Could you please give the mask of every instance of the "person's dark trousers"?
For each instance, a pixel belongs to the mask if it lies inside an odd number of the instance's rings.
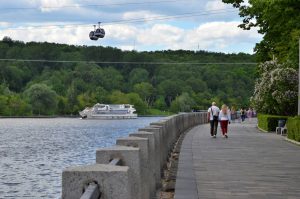
[[[211,136],[217,135],[218,121],[216,120],[210,120],[210,127],[211,127],[210,129],[211,131],[210,130]]]
[[[241,115],[242,121],[242,122],[245,121],[246,115]]]

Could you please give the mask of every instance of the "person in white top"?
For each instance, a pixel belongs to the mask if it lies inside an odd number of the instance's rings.
[[[208,119],[210,122],[210,132],[212,137],[216,138],[218,125],[218,120],[220,109],[217,107],[215,102],[212,102],[212,106],[208,109]]]
[[[219,115],[219,119],[222,132],[223,136],[223,137],[228,138],[228,134],[227,136],[228,130],[228,125],[231,121],[231,115],[230,111],[226,105],[224,103],[224,106],[223,104]]]

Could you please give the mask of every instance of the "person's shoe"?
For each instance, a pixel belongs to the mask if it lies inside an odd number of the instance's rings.
[[[216,135],[214,135],[213,138],[216,138]]]
[[[225,138],[228,138],[228,136],[229,135],[225,134]]]

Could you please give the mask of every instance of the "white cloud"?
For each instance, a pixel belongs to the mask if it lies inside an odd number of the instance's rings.
[[[140,50],[150,49],[155,50],[171,49],[175,50],[180,49],[193,50],[197,50],[198,48],[211,51],[224,52],[236,52],[240,51],[245,52],[251,52],[255,42],[257,42],[262,38],[255,29],[247,31],[241,29],[237,27],[240,22],[212,22],[199,25],[198,27],[191,29],[187,29],[179,28],[175,26],[166,24],[157,24],[145,27],[136,27],[132,25],[108,25],[104,26],[106,33],[105,38],[95,42],[89,40],[88,34],[91,28],[82,26],[76,27],[72,26],[68,27],[59,27],[39,28],[29,27],[17,30],[0,30],[0,38],[8,36],[15,40],[21,40],[26,42],[31,41],[43,41],[59,43],[64,43],[78,45],[94,45],[99,43],[102,45],[109,45],[120,48],[124,50],[131,50],[135,49]],[[249,49],[241,49],[241,46],[250,46]]]
[[[64,9],[59,7],[66,6],[78,6],[74,0],[31,0],[27,2],[29,3],[28,4],[35,7],[39,7],[42,12],[50,12],[58,10],[62,9]]]
[[[63,27],[51,26],[40,28],[36,28],[32,26],[27,26],[29,27],[19,27],[19,29],[14,29],[0,30],[0,38],[3,38],[4,36],[8,36],[12,38],[14,40],[19,40],[27,42],[32,41],[45,42],[43,41],[59,43],[76,44],[83,44],[88,41],[89,41],[88,34],[89,33],[86,27]]]
[[[106,32],[106,37],[110,39],[118,40],[122,41],[131,40],[137,36],[138,29],[136,27],[128,25],[107,25],[104,27]]]
[[[159,15],[146,10],[140,10],[142,11],[126,12],[124,13],[122,17],[124,20],[137,19],[141,19],[146,18],[144,19],[156,17],[160,16],[160,17],[164,15]]]
[[[206,23],[201,25],[195,29],[187,31],[183,44],[183,48],[190,49],[195,49],[198,44],[201,49],[209,49],[217,51],[223,51],[224,48],[231,46],[237,45],[240,43],[246,43],[248,42],[252,44],[253,40],[259,41],[260,37],[256,30],[245,31],[237,27],[241,22],[212,22],[210,23]]]
[[[123,45],[119,46],[120,49],[126,51],[130,51],[134,50],[135,46],[133,45]]]
[[[211,0],[207,2],[205,6],[205,9],[208,10],[218,10],[222,9],[231,8],[231,6],[222,2],[222,0]]]
[[[0,20],[0,28],[5,28],[11,25],[11,23],[7,22],[1,22]]]
[[[168,44],[180,41],[181,40],[184,33],[184,30],[177,27],[165,24],[155,24],[150,28],[142,30],[140,30],[140,32],[137,37],[138,38],[138,42],[142,44],[153,45],[161,45]]]

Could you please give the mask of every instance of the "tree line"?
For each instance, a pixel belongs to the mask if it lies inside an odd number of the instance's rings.
[[[56,115],[75,115],[86,106],[92,106],[96,103],[127,103],[134,104],[139,114],[155,114],[174,113],[186,111],[205,109],[215,100],[218,104],[224,103],[238,107],[249,105],[249,99],[254,89],[254,80],[256,76],[256,66],[244,64],[225,64],[229,63],[244,63],[255,62],[255,56],[243,53],[229,54],[201,51],[170,50],[149,52],[123,51],[117,48],[96,46],[77,46],[63,44],[15,41],[7,36],[0,41],[0,59],[16,59],[20,61],[0,61],[0,116]],[[19,60],[61,60],[73,62],[49,62],[45,61],[29,62]],[[222,64],[192,64],[191,63],[207,63],[224,63]],[[163,64],[153,64],[149,62],[158,62]],[[110,64],[104,62],[120,62]]]

